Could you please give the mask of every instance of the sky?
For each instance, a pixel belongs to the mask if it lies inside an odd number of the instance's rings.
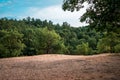
[[[76,12],[78,11],[73,12],[67,11],[63,11],[62,8],[63,0],[0,0],[0,18],[4,17],[13,18],[20,19],[28,17],[28,16],[41,19],[42,20],[50,20],[55,24],[60,23],[58,24],[62,24],[64,22],[68,22],[71,26],[76,27],[88,25],[85,23],[81,23],[80,20],[80,16],[81,16],[86,12],[85,8],[80,10],[81,11]]]

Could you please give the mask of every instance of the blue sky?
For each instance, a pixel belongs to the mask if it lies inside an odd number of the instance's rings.
[[[80,10],[82,11],[76,12],[67,12],[69,11],[64,12],[61,7],[62,7],[63,0],[0,0],[0,18],[3,17],[15,18],[20,19],[30,16],[30,17],[39,18],[42,20],[46,20],[45,19],[53,21],[53,23],[57,24],[55,23],[57,23],[61,24],[66,21],[67,22],[71,24],[73,26],[77,26],[75,27],[86,25],[85,23],[81,23],[79,22],[79,18],[85,11],[85,9]]]

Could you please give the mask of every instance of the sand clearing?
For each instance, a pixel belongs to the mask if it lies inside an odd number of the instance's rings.
[[[79,56],[65,55],[51,54],[49,55],[40,55],[36,56],[24,57],[8,58],[0,59],[0,80],[120,80],[120,56],[113,55],[107,54],[103,54],[91,56]]]

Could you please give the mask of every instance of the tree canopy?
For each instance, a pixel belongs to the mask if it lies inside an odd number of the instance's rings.
[[[81,22],[85,22],[84,21],[88,22],[91,26],[91,27],[96,28],[103,31],[103,30],[107,30],[108,32],[110,31],[114,31],[114,32],[118,29],[116,28],[120,28],[120,1],[118,0],[64,0],[63,3],[63,10],[65,10],[72,11],[72,12],[76,10],[79,11],[80,9],[84,7],[84,5],[82,4],[87,3],[89,6],[86,11],[86,13],[84,13],[80,19]]]
[[[106,52],[119,53],[120,51],[120,41],[119,37],[120,35],[114,32],[109,32],[110,35],[109,36],[107,31],[99,32],[95,29],[90,28],[90,24],[89,26],[79,27],[71,27],[67,22],[63,22],[63,24],[62,25],[58,24],[54,24],[52,23],[54,22],[45,20],[43,21],[39,19],[31,18],[29,18],[31,17],[20,20],[3,18],[0,19],[0,57],[9,57],[22,56],[26,56],[42,54],[63,54],[76,55],[80,54],[84,55],[88,55]],[[119,30],[118,31],[119,33]]]

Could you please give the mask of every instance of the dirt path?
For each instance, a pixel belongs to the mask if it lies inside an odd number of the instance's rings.
[[[30,57],[24,57],[10,58],[0,59],[0,80],[120,80],[120,56],[111,55],[109,54],[105,54],[90,56],[77,56],[59,55],[54,54],[56,55],[50,54],[52,55],[42,55]]]

